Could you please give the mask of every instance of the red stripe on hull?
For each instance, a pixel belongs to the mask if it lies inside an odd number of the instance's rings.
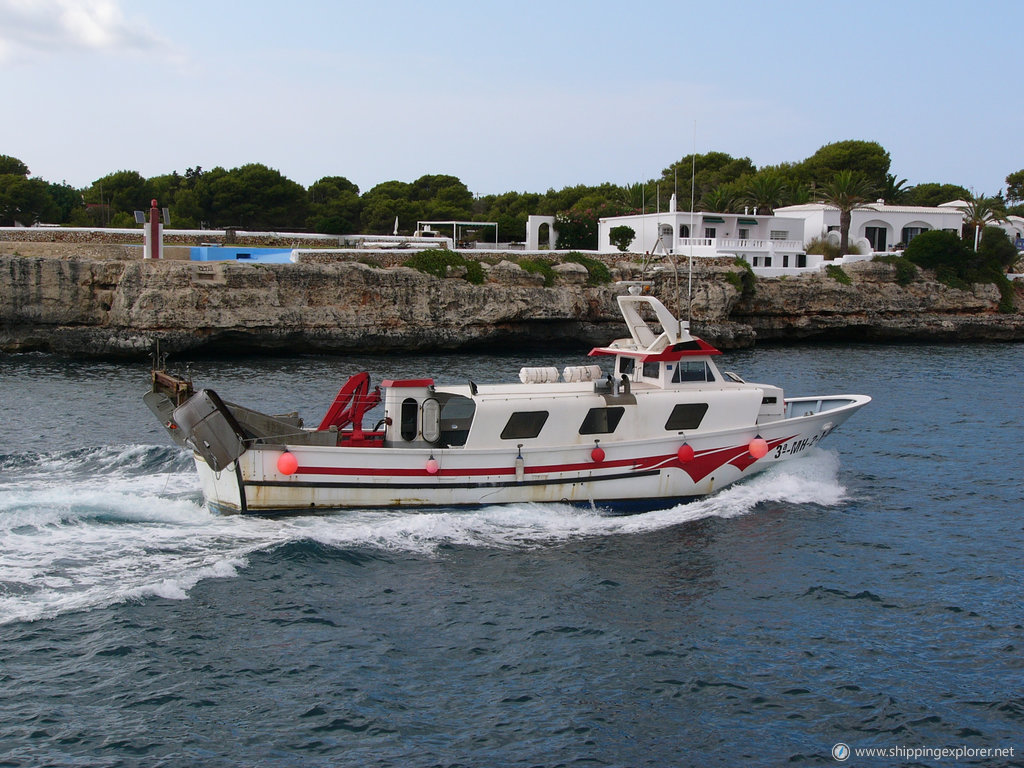
[[[694,482],[698,482],[727,463],[743,471],[757,461],[749,452],[747,444],[698,453],[694,459],[684,464],[675,453],[635,459],[619,459],[598,463],[592,462],[525,467],[525,474],[529,475],[561,473],[613,468],[628,468],[641,470],[670,467],[684,469]],[[303,474],[314,475],[393,477],[451,477],[505,476],[515,474],[515,467],[448,469],[442,468],[432,474],[424,468],[379,468],[299,466],[292,477]],[[769,448],[775,448],[794,436],[768,441]]]

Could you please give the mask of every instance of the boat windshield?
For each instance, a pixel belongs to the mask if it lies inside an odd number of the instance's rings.
[[[476,405],[475,401],[471,398],[456,394],[438,392],[436,396],[441,405],[440,416],[440,443],[450,446],[461,446],[465,445],[475,413]]]

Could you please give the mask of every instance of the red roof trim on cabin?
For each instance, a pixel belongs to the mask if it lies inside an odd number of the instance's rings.
[[[697,348],[679,349],[675,348],[683,345],[675,345],[659,353],[652,354],[641,351],[599,347],[591,350],[588,356],[599,356],[620,355],[637,359],[643,362],[670,362],[679,360],[685,357],[712,355],[719,355],[723,353],[701,339],[694,338]]]
[[[434,378],[426,378],[424,379],[418,379],[398,380],[386,379],[381,382],[381,386],[387,388],[410,388],[434,386]]]

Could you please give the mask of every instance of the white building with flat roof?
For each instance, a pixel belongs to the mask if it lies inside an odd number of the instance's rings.
[[[636,233],[625,250],[635,253],[693,256],[697,257],[730,256],[745,258],[754,267],[774,267],[788,269],[804,269],[807,265],[804,251],[802,223],[796,220],[752,213],[683,212],[675,210],[675,195],[667,212],[601,218],[598,223],[598,252],[615,253],[620,249],[611,242],[611,232],[616,227],[627,226]]]
[[[951,204],[935,207],[890,205],[878,202],[852,212],[849,236],[849,242],[860,247],[861,252],[883,252],[901,249],[920,233],[931,230],[945,230],[960,233],[963,220],[963,212]],[[827,237],[829,232],[838,232],[840,228],[840,210],[824,203],[814,203],[781,207],[775,210],[776,217],[795,219],[802,222],[801,238],[805,245],[817,238],[822,239]]]

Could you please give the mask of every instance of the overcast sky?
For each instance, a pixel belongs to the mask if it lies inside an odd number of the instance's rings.
[[[693,149],[749,157],[757,166],[804,159],[826,143],[847,139],[876,140],[892,154],[892,172],[913,184],[932,181],[960,184],[989,195],[1004,187],[1006,174],[1024,167],[1024,108],[1021,97],[1024,1],[798,0],[766,2],[662,0],[547,2],[337,0],[129,2],[125,0],[0,0],[0,153],[19,157],[35,176],[83,187],[114,170],[133,169],[148,177],[194,166],[232,168],[252,161],[267,164],[306,187],[326,174],[346,176],[364,191],[385,180],[411,181],[426,173],[453,174],[477,194],[555,189],[574,184],[629,183],[653,177]]]

